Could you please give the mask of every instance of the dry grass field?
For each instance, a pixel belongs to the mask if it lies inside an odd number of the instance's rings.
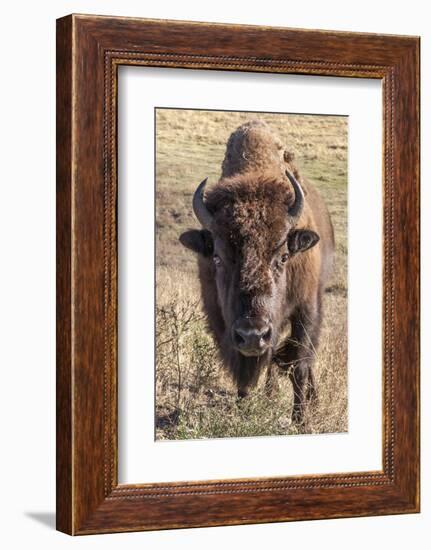
[[[347,431],[347,138],[348,126],[346,117],[158,109],[156,116],[156,439],[185,439],[338,432]],[[200,181],[208,176],[210,184],[218,179],[228,137],[241,123],[258,118],[264,120],[277,132],[288,150],[295,154],[295,162],[302,174],[317,186],[327,202],[335,229],[336,253],[334,272],[324,300],[324,318],[320,346],[316,351],[315,370],[319,398],[317,406],[308,412],[304,425],[299,428],[290,422],[293,393],[289,379],[280,372],[278,396],[269,398],[264,395],[261,381],[248,398],[238,402],[236,392],[218,359],[216,347],[206,327],[205,317],[202,312],[195,255],[179,243],[178,237],[185,229],[199,227],[191,206],[193,192]]]

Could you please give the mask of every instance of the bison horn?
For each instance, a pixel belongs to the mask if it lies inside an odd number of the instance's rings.
[[[304,204],[304,194],[302,189],[299,183],[294,176],[290,172],[286,170],[286,174],[289,180],[293,187],[294,193],[295,198],[293,204],[289,207],[288,211],[288,215],[293,218],[299,218],[302,212]]]
[[[197,188],[194,193],[193,200],[193,209],[196,216],[199,221],[204,228],[209,229],[211,225],[212,221],[212,216],[205,204],[204,199],[204,192],[206,183],[208,178],[207,178],[201,182]]]

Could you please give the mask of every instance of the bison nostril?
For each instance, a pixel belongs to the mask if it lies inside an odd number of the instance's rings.
[[[235,343],[238,345],[243,345],[245,342],[245,338],[240,334],[238,330],[235,330],[234,333]]]
[[[271,327],[268,327],[261,335],[261,339],[266,342],[268,342],[271,338],[272,332]]]

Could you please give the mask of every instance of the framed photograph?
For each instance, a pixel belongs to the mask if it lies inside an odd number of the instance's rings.
[[[57,528],[68,535],[419,512],[419,37],[72,15],[57,20]]]

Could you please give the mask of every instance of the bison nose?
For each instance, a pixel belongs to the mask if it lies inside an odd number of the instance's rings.
[[[268,320],[264,319],[250,318],[240,318],[233,324],[232,334],[234,345],[238,351],[247,356],[258,356],[263,354],[268,348],[270,344],[272,332],[271,326]]]

